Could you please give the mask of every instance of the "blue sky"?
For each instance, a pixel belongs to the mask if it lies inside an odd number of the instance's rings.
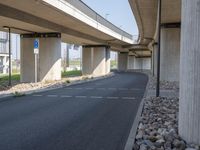
[[[112,23],[119,27],[120,27],[124,30],[133,35],[138,35],[138,29],[136,24],[135,19],[130,6],[128,0],[81,0],[98,13],[103,17],[107,17],[108,20]],[[110,15],[105,15],[108,14]]]

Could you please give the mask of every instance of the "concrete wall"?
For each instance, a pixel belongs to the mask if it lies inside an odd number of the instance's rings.
[[[61,78],[61,39],[59,38],[41,38],[39,39],[40,43],[39,50],[40,48],[38,59],[38,81],[45,81],[60,80]],[[34,38],[21,38],[21,82],[34,82],[35,80],[35,56],[33,51],[34,47],[33,42],[34,44]]]
[[[166,81],[179,81],[180,61],[180,29],[178,28],[162,28],[161,33],[161,44],[160,63],[160,79]]]
[[[121,71],[126,71],[128,66],[128,52],[126,53],[127,52],[123,53],[122,52],[118,53],[118,70]]]
[[[179,112],[179,134],[189,143],[194,143],[200,145],[200,38],[199,40],[200,34],[200,0],[182,0],[182,19],[181,24],[182,22],[181,41],[181,55],[180,60],[181,58],[180,73],[180,91]]]
[[[134,62],[135,56],[131,55],[129,55],[128,58],[128,69],[133,70],[134,68]]]
[[[83,75],[87,75],[100,76],[110,73],[110,50],[105,47],[91,47],[87,48],[83,48],[82,55],[82,71]]]

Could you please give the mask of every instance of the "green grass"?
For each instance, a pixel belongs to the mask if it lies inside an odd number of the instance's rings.
[[[80,61],[71,60],[69,63],[69,65],[76,66],[80,66]]]
[[[11,76],[11,80],[14,81],[20,81],[20,74],[14,74]],[[0,82],[4,82],[9,80],[9,76],[7,75],[0,75]]]
[[[117,68],[117,62],[113,60],[111,60],[111,69],[116,68]]]
[[[79,70],[74,70],[72,71],[68,71],[62,72],[62,77],[65,78],[63,77],[68,77],[81,76],[82,74],[83,73]]]

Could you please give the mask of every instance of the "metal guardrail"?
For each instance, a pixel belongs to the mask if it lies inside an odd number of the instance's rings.
[[[125,37],[131,39],[133,39],[133,36],[125,31],[116,26],[107,20],[96,12],[82,1],[80,0],[64,0],[66,1],[85,14],[94,20],[107,27],[119,34],[120,34]],[[80,2],[77,2],[78,1]]]

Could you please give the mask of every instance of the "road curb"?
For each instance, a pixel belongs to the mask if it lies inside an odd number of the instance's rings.
[[[137,132],[137,130],[141,117],[142,112],[143,110],[145,99],[147,95],[149,84],[150,79],[148,75],[147,74],[148,78],[148,81],[146,86],[144,95],[139,106],[137,113],[132,126],[127,140],[124,150],[133,150],[134,143]],[[146,75],[145,72],[144,74]]]
[[[50,87],[38,89],[32,90],[21,92],[22,93],[26,95],[31,95],[29,94],[44,92],[54,90],[59,89],[70,86],[75,85],[77,85],[90,82],[99,80],[107,78],[112,77],[116,74],[115,73],[111,73],[108,75],[98,77],[94,77],[92,80],[91,78],[86,80],[78,80],[71,83],[65,85],[61,85],[57,87],[51,88]],[[9,94],[4,94],[0,95],[0,100],[4,98],[10,97],[15,95],[12,93],[7,93]]]

